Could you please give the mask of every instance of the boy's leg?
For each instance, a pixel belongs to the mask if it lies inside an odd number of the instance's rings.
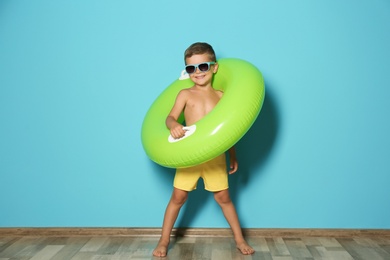
[[[182,206],[186,201],[188,196],[188,192],[175,188],[174,189],[171,198],[168,204],[165,212],[161,236],[158,244],[153,252],[153,256],[164,257],[167,255],[167,251],[170,240],[170,235],[180,210]]]
[[[220,206],[226,219],[228,222],[233,232],[236,243],[237,248],[241,251],[241,253],[246,255],[254,253],[254,249],[248,245],[243,236],[241,228],[237,214],[234,205],[231,200],[228,189],[216,192],[214,192],[214,197],[217,202]]]

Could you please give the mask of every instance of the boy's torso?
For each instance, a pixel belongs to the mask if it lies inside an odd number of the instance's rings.
[[[212,89],[201,89],[191,88],[186,90],[187,92],[187,97],[186,104],[184,110],[184,114],[187,125],[191,125],[195,123],[201,119],[213,109],[219,101],[223,94],[223,92]]]

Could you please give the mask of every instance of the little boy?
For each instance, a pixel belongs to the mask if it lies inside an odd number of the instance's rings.
[[[223,154],[203,164],[193,167],[181,169],[177,169],[174,181],[174,189],[166,210],[163,223],[162,232],[159,242],[153,253],[154,256],[165,257],[167,253],[171,232],[180,210],[187,199],[188,193],[196,188],[197,181],[201,177],[203,178],[206,190],[214,193],[214,198],[221,208],[225,217],[229,224],[233,232],[236,245],[242,254],[248,255],[254,253],[254,249],[248,245],[243,236],[237,214],[234,206],[230,198],[228,187],[228,176],[226,168],[226,163],[225,154]],[[212,83],[213,75],[217,72],[218,66],[214,50],[209,44],[197,42],[189,46],[185,52],[185,57],[186,70],[194,84],[191,88],[185,89],[180,91],[177,97],[174,105],[166,120],[166,124],[169,129],[172,136],[177,139],[183,137],[185,133],[181,124],[177,122],[182,111],[184,111],[185,121],[187,125],[193,125],[213,109],[223,95],[222,91],[213,90]],[[229,150],[230,160],[230,167],[229,174],[235,173],[238,168],[234,146]]]

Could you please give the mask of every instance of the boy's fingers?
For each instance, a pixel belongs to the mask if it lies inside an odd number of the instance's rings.
[[[230,169],[229,174],[231,174],[235,173],[238,169],[238,164],[236,163],[231,163],[230,165]]]
[[[184,136],[186,131],[181,128],[179,128],[177,129],[172,131],[171,135],[176,139],[178,139]]]

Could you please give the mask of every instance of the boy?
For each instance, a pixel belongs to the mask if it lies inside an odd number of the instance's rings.
[[[196,183],[201,176],[204,179],[205,189],[214,193],[214,197],[216,201],[222,209],[223,213],[233,232],[236,245],[242,254],[248,255],[254,253],[253,248],[248,245],[243,236],[235,208],[230,198],[228,190],[228,177],[226,169],[226,163],[225,154],[223,154],[201,165],[183,169],[177,169],[174,181],[174,189],[166,210],[163,223],[162,232],[159,242],[153,253],[154,256],[165,257],[167,253],[171,232],[180,210],[187,199],[188,193],[196,188]],[[194,84],[191,88],[185,89],[180,91],[177,97],[174,105],[166,120],[166,124],[169,129],[172,136],[177,139],[183,137],[185,133],[181,124],[176,122],[183,110],[185,119],[187,125],[193,125],[213,109],[223,95],[221,91],[213,89],[212,84],[213,74],[217,72],[218,66],[213,48],[208,43],[193,43],[185,52],[185,58],[186,70]],[[230,169],[229,174],[235,173],[238,168],[234,146],[229,150],[230,160]]]

